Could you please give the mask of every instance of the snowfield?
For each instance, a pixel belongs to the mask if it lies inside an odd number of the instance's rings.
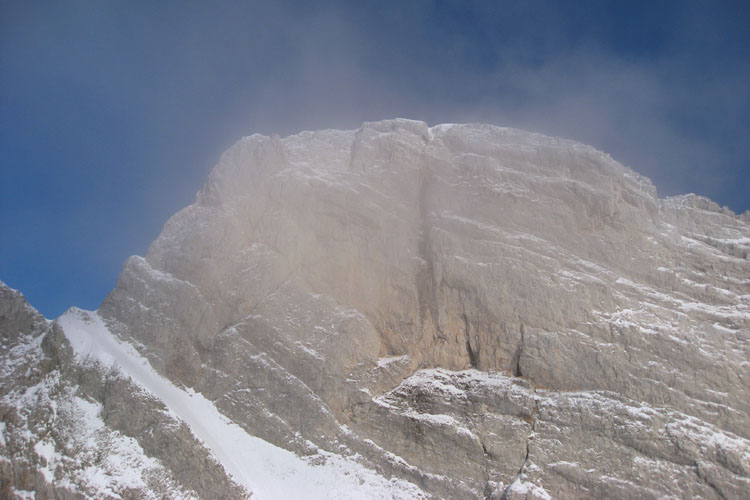
[[[235,481],[247,489],[249,498],[256,500],[267,500],[296,498],[315,499],[410,499],[429,498],[417,486],[403,480],[388,479],[365,467],[350,458],[322,451],[311,457],[303,458],[249,434],[218,411],[215,405],[200,394],[188,389],[179,388],[157,373],[145,359],[131,346],[116,339],[96,312],[72,308],[58,319],[79,360],[94,358],[105,366],[115,367],[137,384],[164,402],[173,416],[187,424],[196,438],[200,440]],[[313,465],[313,460],[324,465]]]

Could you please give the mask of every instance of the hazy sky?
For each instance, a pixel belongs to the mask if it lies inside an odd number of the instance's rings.
[[[0,1],[0,279],[23,292],[49,318],[71,305],[95,309],[115,284],[123,261],[131,254],[143,254],[170,215],[190,203],[220,153],[239,138],[254,132],[288,134],[307,129],[357,127],[363,122],[398,116],[430,122],[481,121],[558,135],[594,145],[652,179],[662,196],[694,191],[740,212],[750,207],[750,1],[631,1],[387,1],[297,2],[213,1]]]

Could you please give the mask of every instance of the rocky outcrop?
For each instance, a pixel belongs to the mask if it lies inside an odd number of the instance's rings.
[[[312,447],[353,457],[387,477],[404,478],[436,498],[742,498],[750,487],[750,227],[745,219],[695,194],[659,200],[650,181],[595,149],[568,141],[487,125],[427,125],[407,119],[364,124],[359,130],[306,132],[285,138],[255,135],[243,139],[223,155],[193,204],[172,217],[145,256],[127,260],[117,286],[98,310],[112,332],[135,347],[166,379],[201,393],[248,433],[303,455]],[[111,416],[111,427],[135,438],[156,424],[122,422]],[[206,492],[178,475],[179,466],[162,460],[175,482],[205,498]],[[85,393],[98,402],[109,398],[109,386]],[[148,456],[167,456],[161,444],[143,448]]]
[[[76,360],[65,334],[57,324],[50,324],[28,304],[21,294],[0,282],[3,312],[0,316],[0,332],[3,336],[0,405],[0,498],[70,499],[97,498],[110,499],[133,498],[242,498],[245,494],[229,479],[221,466],[207,453],[185,425],[168,414],[163,404],[149,396],[123,373],[90,360]]]

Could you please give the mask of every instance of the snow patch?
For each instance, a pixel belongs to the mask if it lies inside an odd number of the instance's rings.
[[[519,478],[512,483],[507,492],[527,496],[524,498],[547,500],[552,500],[552,498],[547,491],[543,488],[530,482],[523,481]]]
[[[377,364],[378,368],[384,368],[388,366],[393,363],[398,363],[409,359],[409,355],[402,355],[400,356],[392,356],[379,358]]]

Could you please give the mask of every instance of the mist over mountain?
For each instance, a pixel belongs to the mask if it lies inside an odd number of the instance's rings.
[[[398,119],[363,124],[357,131],[322,130],[285,137],[256,135],[243,138],[223,154],[193,203],[170,218],[145,255],[128,258],[115,288],[95,312],[72,308],[53,322],[44,318],[16,291],[0,283],[0,494],[5,498],[254,498],[357,498],[532,499],[567,498],[749,498],[750,475],[750,212],[738,215],[702,196],[686,195],[660,199],[650,180],[588,145],[519,130],[479,124],[443,124],[430,127],[422,122]]]

